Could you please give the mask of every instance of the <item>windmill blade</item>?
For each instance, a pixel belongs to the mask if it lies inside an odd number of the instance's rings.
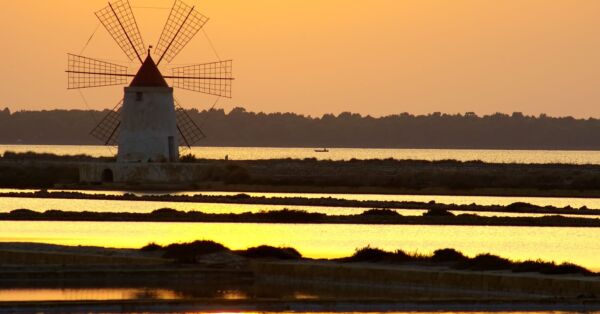
[[[179,0],[176,0],[173,6],[170,14],[164,27],[155,50],[155,54],[160,55],[157,65],[164,59],[170,63],[180,52],[206,23],[209,19],[195,10],[193,6],[188,5]]]
[[[179,142],[180,147],[186,145],[189,149],[193,145],[197,143],[206,137],[205,135],[184,109],[180,106],[178,101],[175,99],[175,106],[177,127],[180,135]]]
[[[66,71],[68,74],[68,89],[76,89],[126,84],[133,75],[127,74],[127,67],[120,65],[99,60],[72,54],[68,54],[68,62]]]
[[[203,93],[222,97],[231,98],[231,84],[234,79],[232,75],[232,60],[226,60],[217,62],[172,68],[172,76],[165,76],[173,81],[172,86],[179,88]]]
[[[134,15],[128,0],[120,0],[118,1],[109,2],[108,6],[103,9],[96,12],[95,14],[103,25],[130,60],[138,59],[143,64],[142,56],[145,51],[145,46]]]
[[[121,111],[123,100],[121,100],[100,122],[90,133],[93,137],[101,141],[105,145],[113,146],[117,145],[120,128],[121,120]]]

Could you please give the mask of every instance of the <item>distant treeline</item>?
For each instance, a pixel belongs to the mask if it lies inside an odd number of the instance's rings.
[[[344,112],[338,115],[327,114],[316,118],[290,113],[260,113],[248,112],[242,108],[235,108],[227,114],[223,109],[206,111],[190,110],[189,114],[209,137],[198,145],[207,146],[314,147],[398,148],[470,148],[493,149],[557,149],[590,150],[600,149],[600,119],[577,119],[570,117],[526,116],[520,113],[479,116],[472,113],[450,115],[438,113],[426,115],[413,115],[405,113],[377,118]],[[108,111],[61,110],[41,111],[21,111],[12,113],[7,109],[0,111],[0,144],[99,144],[88,133]]]

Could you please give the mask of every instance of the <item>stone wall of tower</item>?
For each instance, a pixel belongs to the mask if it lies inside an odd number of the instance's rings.
[[[178,161],[178,134],[173,94],[173,89],[168,87],[126,87],[124,101],[121,111],[121,121],[118,142],[118,149],[117,162],[173,162]]]

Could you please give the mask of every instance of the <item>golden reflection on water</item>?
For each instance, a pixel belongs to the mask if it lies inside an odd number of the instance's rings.
[[[427,160],[454,160],[465,161],[480,160],[485,162],[504,163],[560,163],[583,164],[600,164],[600,151],[570,151],[548,150],[512,150],[458,149],[376,149],[354,148],[331,148],[329,153],[320,153],[314,152],[314,148],[280,148],[258,147],[193,147],[190,152],[202,158],[211,159],[222,159],[227,155],[230,160],[255,160],[292,158],[297,159],[311,158],[336,160],[365,159],[385,159],[389,158],[400,159]],[[108,146],[79,145],[0,145],[0,155],[7,151],[20,152],[51,153],[59,155],[71,155],[84,154],[96,157],[111,157],[115,155],[115,151]]]
[[[290,246],[299,250],[304,256],[314,258],[335,258],[351,255],[355,249],[369,245],[389,250],[401,249],[408,252],[429,253],[441,248],[454,248],[472,256],[482,253],[491,253],[516,260],[537,259],[560,262],[573,262],[600,272],[600,260],[597,255],[600,250],[600,228],[516,227],[472,226],[366,225],[297,224],[251,224],[217,223],[79,222],[30,222],[2,221],[0,225],[0,242],[42,242],[54,244],[104,246],[126,248],[138,248],[151,242],[162,244],[198,240],[212,240],[223,244],[232,249],[241,249],[266,244],[277,246]]]
[[[165,289],[120,288],[84,288],[62,289],[52,289],[0,289],[0,301],[6,302],[11,301],[82,301],[111,300],[155,299],[168,300],[181,299],[175,292]]]
[[[362,201],[399,201],[427,203],[431,201],[443,204],[467,205],[471,204],[484,205],[500,205],[504,206],[519,202],[523,202],[539,206],[547,206],[580,208],[584,206],[591,209],[600,209],[600,198],[546,197],[479,196],[449,195],[416,195],[394,194],[342,194],[310,193],[241,192],[203,191],[157,192],[105,191],[98,190],[48,190],[52,192],[74,192],[92,195],[99,194],[114,195],[118,196],[127,193],[132,193],[138,195],[194,195],[229,196],[243,193],[253,197],[280,198],[298,197],[311,199],[328,198]],[[0,212],[23,208],[38,210],[56,209],[78,211],[85,210],[103,212],[125,211],[136,212],[147,212],[155,209],[167,207],[182,210],[209,210],[213,212],[232,212],[232,208],[239,205],[233,204],[174,202],[139,201],[94,200],[81,199],[77,200],[26,198],[1,197],[0,202]],[[31,193],[39,190],[0,189],[0,193]],[[283,206],[259,205],[246,205],[249,211],[255,210],[259,207],[263,209],[279,208]],[[311,206],[284,206],[297,208],[304,207],[310,210]]]
[[[395,201],[418,202],[426,203],[432,201],[443,204],[448,204],[467,205],[471,204],[484,205],[500,205],[504,206],[512,204],[516,202],[523,202],[539,206],[548,206],[563,207],[570,206],[574,208],[578,208],[585,206],[591,209],[600,209],[600,198],[551,197],[506,196],[476,196],[454,195],[417,195],[395,194],[337,194],[315,193],[276,193],[270,192],[266,193],[262,192],[225,192],[207,191],[205,192],[178,192],[172,194],[179,195],[193,195],[197,194],[208,195],[234,195],[243,193],[253,197],[264,197],[268,198],[277,197],[327,198],[331,198],[362,201]]]
[[[286,209],[305,210],[309,212],[319,212],[344,215],[362,213],[366,208],[352,208],[309,206],[279,205],[230,204],[216,203],[165,202],[147,201],[96,200],[82,199],[55,199],[33,198],[4,198],[0,197],[0,212],[7,212],[17,209],[29,209],[37,211],[44,211],[54,209],[68,211],[119,212],[148,213],[154,210],[164,208],[170,208],[185,211],[200,211],[208,213],[231,213],[258,212],[264,210],[279,210]],[[422,214],[423,211],[417,211],[413,214]]]
[[[353,215],[362,213],[370,208],[346,207],[310,206],[280,205],[241,204],[211,203],[173,202],[141,201],[105,200],[75,199],[59,199],[4,197],[0,197],[0,212],[9,212],[16,209],[30,209],[36,211],[44,211],[56,209],[65,211],[120,212],[148,213],[160,208],[170,208],[182,211],[199,211],[207,213],[223,214],[281,210],[285,209],[306,211],[313,213],[323,213],[333,215]],[[476,214],[482,216],[517,217],[541,217],[549,214],[492,212],[481,212],[453,211],[456,215],[463,214]],[[403,216],[419,216],[427,211],[419,209],[394,209]],[[562,214],[566,217],[591,217],[598,218],[600,215],[592,215]]]

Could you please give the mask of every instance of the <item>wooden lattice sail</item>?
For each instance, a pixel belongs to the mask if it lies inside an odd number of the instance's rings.
[[[231,98],[231,84],[233,79],[232,68],[232,60],[223,61],[187,66],[172,68],[172,76],[166,77],[172,79],[173,87],[189,90],[222,97]]]
[[[68,73],[68,89],[76,89],[96,87],[126,84],[129,80],[130,75],[127,74],[127,67],[99,60],[72,54],[68,54],[67,75]]]
[[[161,63],[163,59],[170,63],[202,28],[208,22],[208,18],[196,11],[194,7],[186,4],[179,0],[176,0],[165,25],[162,32],[154,53],[160,56],[158,60],[157,65]]]
[[[130,61],[137,59],[142,65],[136,74],[129,74],[127,66],[73,54],[68,54],[67,72],[69,89],[87,88],[116,85],[143,86],[158,86],[154,83],[161,81],[161,86],[168,87],[165,78],[171,82],[172,87],[223,97],[232,97],[231,83],[234,79],[232,73],[232,61],[228,60],[173,68],[170,76],[163,76],[158,69],[158,65],[163,61],[170,63],[208,22],[208,18],[180,0],[175,1],[153,53],[159,60],[154,64],[151,48],[147,50],[130,4],[128,0],[109,1],[107,6],[95,13],[104,27]],[[111,110],[91,132],[92,136],[106,145],[117,145],[122,123],[122,113],[123,100]],[[179,136],[179,145],[192,146],[206,137],[196,123],[175,100],[173,104]]]

